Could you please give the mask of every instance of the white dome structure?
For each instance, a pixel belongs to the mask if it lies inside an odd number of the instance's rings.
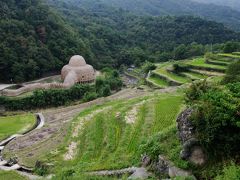
[[[86,61],[85,60],[82,56],[78,55],[74,55],[76,56],[72,56],[69,62],[69,66],[75,67],[78,66],[85,66],[86,65]]]
[[[75,55],[70,59],[69,64],[64,66],[62,69],[61,73],[61,77],[65,84],[69,86],[73,85],[76,83],[87,83],[94,82],[95,78],[95,72],[94,68],[90,65],[88,65],[83,57],[79,55]]]

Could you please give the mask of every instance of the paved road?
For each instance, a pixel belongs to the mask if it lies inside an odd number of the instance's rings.
[[[14,85],[16,84],[0,84],[0,91]]]

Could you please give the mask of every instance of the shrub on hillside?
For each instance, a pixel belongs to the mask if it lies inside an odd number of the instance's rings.
[[[223,51],[226,53],[230,53],[238,51],[240,51],[240,43],[238,42],[234,42],[230,41],[226,43],[225,43]]]
[[[34,91],[32,96],[25,97],[19,98],[14,98],[0,97],[0,106],[4,107],[8,110],[23,110],[40,108],[53,107],[62,106],[74,101],[81,100],[85,102],[95,99],[98,97],[107,96],[111,94],[111,91],[120,90],[122,86],[122,82],[117,71],[111,69],[107,69],[105,73],[105,77],[97,78],[95,85],[91,84],[77,84],[69,89],[60,89],[38,90]]]
[[[183,72],[189,71],[189,69],[186,65],[174,64],[173,65],[173,72],[177,74]]]
[[[239,61],[237,62],[236,62],[230,65],[227,70],[226,73],[226,74],[223,80],[223,83],[229,83],[240,82],[240,61]]]
[[[194,104],[194,102],[200,98],[204,93],[206,93],[210,86],[207,82],[208,81],[205,80],[201,81],[193,82],[190,87],[186,90],[186,93],[185,100],[187,104]]]
[[[142,71],[146,74],[150,71],[155,70],[157,68],[155,64],[147,61],[142,65]]]
[[[206,86],[202,86],[198,87],[193,86],[187,94],[187,102],[192,105],[194,105],[195,111],[191,116],[191,120],[196,128],[196,135],[202,144],[210,154],[215,155],[231,155],[239,152],[240,148],[239,146],[240,140],[240,98],[239,93],[240,87],[240,83],[236,83],[231,85],[225,86],[221,88],[219,87],[214,87],[202,88]]]
[[[240,166],[235,165],[237,164],[232,163],[231,165],[227,166],[224,167],[223,172],[222,174],[217,176],[215,179],[216,180],[239,180],[240,178]]]

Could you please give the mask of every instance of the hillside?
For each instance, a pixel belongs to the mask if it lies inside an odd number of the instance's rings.
[[[40,77],[46,73],[58,70],[66,63],[70,56],[79,52],[79,51],[88,58],[90,53],[75,31],[60,16],[47,6],[40,1],[36,1],[32,0],[28,1],[18,1],[16,0],[12,1],[4,0],[0,2],[0,14],[1,18],[0,23],[0,68],[1,74],[0,81],[17,82],[25,81]]]
[[[22,174],[21,170],[16,170],[19,174],[29,177],[56,179],[92,179],[101,180],[126,179],[133,176],[137,170],[145,172],[146,177],[141,175],[138,179],[159,179],[168,178],[191,179],[205,179],[224,180],[229,178],[218,178],[218,176],[235,177],[239,176],[239,168],[238,164],[239,157],[234,154],[225,154],[232,151],[239,152],[239,126],[239,117],[238,113],[240,83],[223,85],[221,80],[226,79],[239,81],[240,53],[235,52],[230,54],[215,54],[209,53],[202,57],[195,58],[191,60],[174,61],[156,64],[157,67],[146,80],[153,85],[148,86],[136,86],[140,88],[129,88],[123,89],[105,98],[98,98],[90,102],[77,101],[73,104],[52,108],[45,106],[38,115],[41,121],[40,114],[45,123],[37,130],[33,130],[29,133],[18,137],[3,146],[1,154],[4,160],[17,157],[16,163],[25,170],[26,166],[31,169]],[[181,155],[187,144],[182,140],[180,120],[185,119],[184,109],[188,106],[194,108],[199,107],[201,114],[189,114],[200,123],[195,125],[203,135],[196,137],[204,139],[197,146],[210,144],[206,152],[209,158],[205,163],[200,166],[190,159],[184,159]],[[13,129],[7,128],[10,122],[3,122],[17,119],[26,123],[31,124],[33,120],[33,114],[19,111],[23,115],[14,115],[15,111],[8,111],[5,117],[1,118],[3,133],[2,139],[8,135],[21,132],[23,124],[17,126]],[[0,170],[1,178],[14,179],[17,175],[10,171],[4,172]],[[0,161],[0,168],[8,169],[15,166],[5,161]],[[33,108],[19,99],[15,101],[20,107]],[[226,169],[230,166],[238,168],[229,175]],[[210,154],[213,150],[224,158]],[[142,74],[137,67],[131,71]],[[55,94],[54,98],[60,103],[61,99]],[[181,127],[188,130],[189,125]],[[175,174],[169,173],[177,169]],[[18,179],[25,179],[20,175]],[[237,80],[235,73],[239,74]],[[227,76],[224,75],[227,68]],[[159,88],[157,89],[151,88],[151,86]],[[226,123],[222,124],[222,118]],[[197,147],[193,143],[191,147]],[[189,148],[193,152],[195,148]],[[40,101],[44,100],[45,94]],[[48,102],[52,99],[48,97]],[[214,117],[216,121],[211,121]],[[210,131],[213,127],[215,131]],[[207,116],[209,112],[211,116]]]
[[[96,7],[96,4],[103,4],[112,7],[121,8],[130,11],[139,15],[151,15],[155,16],[168,15],[190,15],[197,16],[205,18],[209,20],[213,20],[218,22],[223,23],[230,28],[236,30],[240,30],[240,12],[228,7],[220,6],[221,4],[207,4],[193,1],[189,0],[151,0],[147,1],[143,0],[124,0],[120,1],[116,0],[101,0],[97,1],[91,0],[67,0],[70,2],[79,5],[87,7]]]
[[[239,34],[226,28],[221,24],[190,16],[172,17],[147,17],[137,16],[123,10],[111,8],[97,3],[92,7],[87,7],[88,3],[83,6],[61,1],[45,1],[7,1],[5,0],[0,3],[1,16],[0,25],[0,31],[1,35],[0,40],[0,68],[2,75],[0,78],[0,82],[19,82],[28,81],[42,76],[48,73],[58,72],[61,68],[73,54],[80,54],[84,56],[89,63],[93,65],[97,70],[107,66],[118,67],[122,64],[134,64],[138,65],[142,62],[148,60],[156,62],[162,61],[160,57],[168,53],[173,52],[175,48],[183,44],[191,46],[193,42],[198,43],[201,50],[197,55],[202,55],[205,49],[202,45],[214,43],[221,43],[231,40],[240,40]]]
[[[228,6],[236,10],[240,11],[240,1],[238,0],[226,0],[228,1],[224,0],[192,0],[194,1],[202,3],[206,3],[208,4],[210,3],[218,5],[227,6]]]
[[[201,44],[220,43],[230,40],[236,40],[240,38],[239,34],[232,31],[226,28],[221,24],[189,16],[173,17],[168,16],[166,17],[139,17],[123,10],[111,8],[100,3],[91,3],[91,1],[84,1],[72,5],[73,1],[63,2],[60,0],[52,1],[50,5],[58,10],[80,33],[82,35],[88,38],[92,51],[98,60],[98,66],[102,67],[103,65],[114,64],[120,65],[125,62],[129,64],[145,61],[147,59],[154,61],[159,61],[160,57],[163,52],[171,52],[177,46],[181,44],[190,44],[194,42]],[[104,59],[107,60],[100,64]]]

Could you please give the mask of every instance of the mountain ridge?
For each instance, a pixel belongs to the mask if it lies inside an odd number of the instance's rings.
[[[197,16],[218,22],[223,23],[228,27],[232,29],[240,31],[240,12],[233,9],[229,7],[225,7],[220,5],[212,4],[200,3],[195,1],[187,0],[151,0],[147,1],[143,0],[120,0],[122,1],[114,0],[100,0],[96,1],[90,0],[69,0],[65,2],[69,2],[76,5],[81,5],[87,7],[95,6],[97,4],[102,4],[110,7],[121,8],[125,10],[129,11],[138,15],[149,15],[154,16],[173,15],[177,16],[184,15],[190,15]]]

